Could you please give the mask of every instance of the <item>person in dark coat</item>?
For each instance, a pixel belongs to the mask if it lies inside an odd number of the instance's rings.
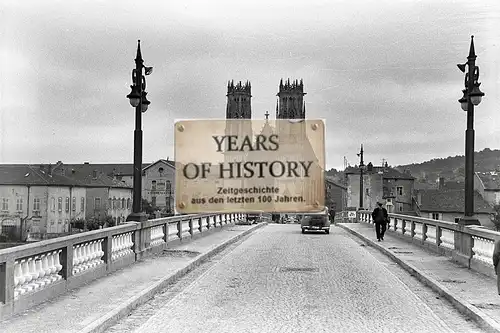
[[[500,275],[499,273],[500,269],[499,265],[500,259],[500,239],[495,242],[495,245],[493,253],[493,263],[495,271],[495,273],[497,276],[497,289],[499,296],[500,294]]]
[[[331,209],[330,211],[329,209],[330,221],[333,225],[335,218],[335,212],[336,214],[335,210]]]
[[[377,240],[379,241],[383,240],[384,235],[386,230],[386,223],[388,219],[388,213],[381,202],[377,202],[378,207],[373,210],[372,214],[372,218],[375,224],[376,234]]]

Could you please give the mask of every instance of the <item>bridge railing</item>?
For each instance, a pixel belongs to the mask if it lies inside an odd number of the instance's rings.
[[[203,214],[201,215],[186,215],[155,219],[142,222],[128,222],[122,225],[38,242],[0,250],[0,320],[55,297],[69,290],[80,286],[130,264],[144,257],[161,251],[169,245],[189,239],[215,228],[234,223],[243,218],[243,214]]]
[[[389,213],[389,221],[388,230],[404,239],[421,246],[426,247],[434,251],[444,255],[449,256],[455,261],[467,267],[480,272],[489,276],[495,277],[495,275],[492,258],[495,242],[500,239],[500,232],[487,229],[480,226],[466,226],[451,222],[420,217]],[[373,223],[371,213],[371,211],[357,211],[357,222],[366,223]]]

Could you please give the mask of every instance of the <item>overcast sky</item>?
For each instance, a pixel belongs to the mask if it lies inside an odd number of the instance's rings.
[[[144,142],[143,162],[152,162],[160,158],[173,157],[173,124],[176,119],[221,118],[225,116],[227,80],[250,80],[252,84],[252,118],[263,118],[266,111],[274,114],[280,78],[304,79],[307,118],[324,118],[327,126],[327,167],[342,168],[344,155],[352,165],[356,164],[360,144],[364,143],[365,161],[379,165],[383,157],[392,165],[421,162],[432,158],[463,155],[466,117],[458,102],[462,95],[464,76],[455,65],[465,62],[469,51],[470,35],[474,35],[482,91],[486,94],[475,115],[476,150],[500,148],[500,1],[382,1],[268,1],[66,1],[4,0],[0,6],[0,163],[54,163],[60,160],[67,163],[133,163],[134,110],[127,99],[138,38],[146,65],[155,67],[153,74],[147,77],[148,98],[152,103],[143,118]]]

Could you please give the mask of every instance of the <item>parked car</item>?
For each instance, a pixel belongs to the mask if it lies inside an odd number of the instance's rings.
[[[306,213],[302,215],[301,223],[302,233],[311,230],[324,230],[326,234],[329,234],[331,222],[329,217],[329,213],[327,208],[321,212],[315,213]]]

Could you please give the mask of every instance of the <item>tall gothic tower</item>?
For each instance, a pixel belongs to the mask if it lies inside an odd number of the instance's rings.
[[[229,81],[227,88],[227,98],[226,119],[251,119],[251,85],[249,81],[248,81],[243,85],[241,81],[235,85],[233,81]]]
[[[281,78],[279,87],[278,98],[276,109],[276,119],[285,119],[302,120],[306,118],[305,111],[304,92],[304,86],[302,78],[300,82],[297,80],[290,82],[290,79],[284,82]],[[300,137],[304,137],[306,132],[305,125],[301,126],[296,126],[293,133],[286,129],[285,130],[281,124],[277,130],[279,136],[284,140],[296,140]]]
[[[227,97],[226,120],[241,120],[236,123],[227,122],[225,130],[226,135],[238,135],[237,145],[240,146],[246,136],[253,138],[252,124],[251,121],[252,116],[251,107],[251,85],[248,80],[244,85],[241,81],[234,85],[234,81],[229,81],[227,88]],[[226,162],[242,162],[245,158],[241,152],[227,152],[226,150],[224,158]]]
[[[284,83],[282,79],[279,86],[278,99],[276,110],[276,119],[305,119],[305,104],[303,100],[303,96],[307,94],[303,92],[304,85],[302,79],[300,81],[296,80],[291,83],[289,79]]]

